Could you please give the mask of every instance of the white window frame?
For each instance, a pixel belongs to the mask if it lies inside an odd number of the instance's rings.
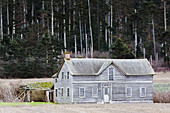
[[[114,67],[110,67],[108,69],[108,81],[114,81],[115,79],[115,71]],[[110,73],[109,72],[110,68],[114,69],[113,70],[113,80],[111,80],[109,79]]]
[[[126,97],[132,97],[132,87],[126,87],[125,89]],[[127,90],[130,89],[130,95],[127,94]]]
[[[86,95],[85,88],[86,87],[80,87],[79,90],[79,98],[85,98],[85,93]],[[84,96],[80,96],[80,89],[83,88],[84,90]]]
[[[146,89],[145,87],[141,87],[140,88],[140,97],[146,97]],[[145,93],[143,95],[142,93],[142,89],[144,88],[145,89]]]
[[[69,87],[67,88],[66,89],[66,97],[69,98],[70,96],[70,88]],[[69,97],[68,94],[68,90],[69,89]]]
[[[92,96],[97,98],[98,97],[98,88],[96,87],[95,87],[93,88],[92,89]],[[97,93],[95,96],[94,94],[94,88],[96,88],[97,90],[96,94]]]

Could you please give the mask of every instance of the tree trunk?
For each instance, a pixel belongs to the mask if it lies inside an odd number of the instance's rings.
[[[66,51],[66,29],[65,20],[65,16],[63,20],[64,28],[64,43],[65,53]],[[64,6],[63,11],[63,15],[65,15],[65,0],[63,0],[63,8]]]
[[[57,19],[57,37],[59,41],[60,37],[59,39],[60,34],[59,36],[60,33],[59,30],[59,25],[60,27],[59,23],[59,19]],[[57,4],[57,13],[59,13],[59,6]]]
[[[39,27],[38,30],[37,35],[39,41],[40,38]],[[39,24],[38,18],[36,21],[37,21],[37,24]]]
[[[84,27],[85,31],[85,35],[86,47],[86,58],[88,58],[88,45],[86,44],[88,44],[87,40],[86,27],[86,22],[84,26],[85,28]]]
[[[9,11],[8,0],[7,1],[7,31],[8,37],[10,35],[9,22]]]
[[[105,24],[105,41],[107,45],[107,26]],[[105,18],[106,24],[107,22],[107,16],[106,14]]]
[[[145,54],[145,48],[143,48],[143,50],[144,60],[146,58],[145,56],[146,52]]]
[[[164,1],[164,26],[166,31],[167,27],[166,20],[167,22],[166,15],[166,1]]]
[[[110,18],[111,22],[110,20],[111,28],[112,30],[113,25],[113,5],[111,0],[111,20]],[[111,29],[110,31],[110,38],[111,42],[110,40],[110,46],[112,43],[112,31]]]
[[[81,51],[81,55],[83,51],[82,36],[81,23],[80,11],[79,13],[79,23],[80,35],[80,39]]]
[[[77,56],[77,44],[76,39],[76,35],[74,35],[75,45],[75,59]]]
[[[150,55],[150,65],[152,65],[152,55]]]
[[[88,0],[88,6],[89,18],[89,22],[90,30],[91,42],[91,58],[93,58],[93,40],[92,31],[91,20],[91,16],[90,9],[91,11],[90,6],[90,0]]]
[[[32,26],[34,23],[34,2],[32,0],[32,13],[31,11],[32,15],[31,13],[32,17]]]
[[[51,16],[52,14],[51,21],[51,35],[54,36],[54,18],[53,5],[53,0],[51,0]]]
[[[74,34],[75,46],[75,57],[77,57],[77,50],[76,37],[76,32],[75,28],[76,30],[75,26],[76,28],[75,16],[76,12],[75,11],[76,0],[72,1],[74,2],[73,5],[74,8],[73,13],[73,30]]]
[[[24,21],[23,28],[27,27],[26,26],[26,1],[24,0],[23,3],[23,7],[24,17]]]
[[[163,1],[164,3],[164,26],[165,32],[167,29],[167,25],[166,20],[167,22],[166,15],[166,1],[165,0]],[[167,51],[165,51],[165,54],[167,58]],[[165,49],[167,47],[165,44]],[[168,62],[169,64],[169,59]],[[165,42],[166,44],[166,41]]]
[[[86,58],[88,58],[88,43],[87,40],[88,41],[87,37],[88,39],[87,35],[87,33],[85,37],[86,40]]]
[[[97,1],[97,30],[98,42],[98,51],[100,51],[100,31],[99,18],[99,4],[98,0]]]
[[[152,15],[152,29],[153,37],[154,49],[154,55],[156,61],[156,49],[155,40],[155,36],[154,23],[154,15]]]
[[[2,11],[2,5],[0,5],[0,30],[1,36],[1,40],[3,40],[3,24]]]
[[[127,22],[128,24],[127,20],[127,16],[125,16],[125,32],[127,32],[128,27],[127,26]]]
[[[44,1],[42,1],[42,8],[43,12],[42,17],[42,23],[43,27],[45,27],[45,23],[44,16],[44,8],[45,10],[44,5]]]
[[[111,45],[110,40],[110,29],[108,29],[108,41],[109,49]],[[110,27],[111,26],[110,23],[111,22],[110,19],[110,15],[111,13],[109,11],[108,16],[108,26]]]
[[[135,59],[136,57],[137,45],[137,27],[136,29],[137,25],[136,27],[136,21],[134,26],[135,28]]]
[[[135,59],[137,55],[136,56],[137,46],[137,23],[135,19],[134,24],[135,36]],[[136,14],[136,10],[135,8],[135,12]]]
[[[15,0],[13,0],[13,22],[12,35],[12,40],[14,38],[15,30]]]

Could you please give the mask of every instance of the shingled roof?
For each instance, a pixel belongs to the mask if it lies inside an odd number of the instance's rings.
[[[123,74],[128,75],[154,75],[155,73],[147,59],[103,59],[85,58],[72,58],[69,60],[65,60],[65,62],[68,68],[71,75],[98,75],[104,70],[111,64],[112,64],[120,70]],[[55,77],[56,75],[52,76]]]

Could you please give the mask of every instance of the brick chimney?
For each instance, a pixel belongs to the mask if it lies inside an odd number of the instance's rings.
[[[70,60],[70,52],[65,52],[65,58],[66,60]]]

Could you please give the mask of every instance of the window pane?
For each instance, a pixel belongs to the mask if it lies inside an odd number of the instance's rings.
[[[69,88],[67,88],[67,97],[69,97],[69,92],[70,94],[69,89]]]
[[[56,97],[58,96],[57,93],[58,95],[58,90],[56,88]]]
[[[63,88],[61,88],[61,96],[63,96]]]
[[[141,97],[145,97],[146,95],[146,88],[141,88],[140,91],[140,95]]]
[[[108,95],[108,88],[105,88],[105,95]]]
[[[109,68],[109,75],[113,75],[113,68]]]
[[[69,79],[69,72],[67,72],[67,79]]]
[[[114,78],[113,75],[114,77],[113,68],[109,68],[109,80],[114,80]]]
[[[97,97],[98,93],[98,88],[93,88],[93,97]]]
[[[145,94],[145,88],[142,88],[142,94]]]
[[[62,79],[64,79],[64,72],[62,72]]]
[[[79,91],[80,91],[79,94],[80,97],[84,97],[85,95],[85,93],[84,88],[80,88]]]
[[[132,95],[132,89],[130,88],[126,88],[126,95],[127,97],[131,97]]]
[[[109,80],[113,80],[113,75],[109,75]]]

